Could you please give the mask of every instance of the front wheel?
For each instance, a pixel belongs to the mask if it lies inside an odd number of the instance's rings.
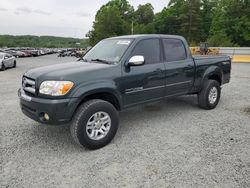
[[[201,91],[198,95],[198,102],[200,107],[204,109],[209,109],[207,110],[214,109],[216,107],[219,102],[221,93],[221,88],[219,82],[215,80],[207,80],[204,85]]]
[[[112,141],[117,131],[119,122],[118,113],[114,106],[108,102],[99,99],[95,99],[86,102],[81,105],[78,109],[75,115],[74,115],[72,123],[70,128],[71,134],[75,142],[89,149],[97,149],[103,147]]]

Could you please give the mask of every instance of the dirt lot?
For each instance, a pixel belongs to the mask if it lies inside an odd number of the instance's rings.
[[[21,113],[18,102],[17,91],[21,84],[21,78],[23,73],[30,68],[76,60],[72,58],[59,58],[54,55],[32,58],[18,59],[17,69],[9,69],[4,72],[0,72],[0,120],[1,151],[0,162],[0,187],[226,187],[250,187],[250,64],[233,64],[232,80],[230,84],[223,86],[221,100],[216,110],[206,111],[198,108],[196,96],[187,96],[170,99],[156,103],[134,108],[120,113],[121,120],[120,127],[116,136],[112,143],[102,149],[94,151],[89,151],[76,145],[71,138],[68,125],[58,127],[41,125],[27,118]]]

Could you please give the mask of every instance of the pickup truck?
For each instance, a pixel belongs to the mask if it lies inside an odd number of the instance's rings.
[[[186,41],[183,37],[171,35],[134,35],[109,38],[101,41],[86,53],[82,58],[75,62],[65,63],[32,69],[24,73],[22,80],[22,88],[19,89],[18,93],[20,100],[20,105],[23,113],[30,118],[41,123],[46,124],[58,125],[70,123],[70,131],[74,141],[80,145],[90,149],[98,149],[108,144],[113,138],[117,132],[119,121],[119,117],[118,112],[133,106],[158,100],[168,97],[190,94],[197,94],[199,107],[206,109],[212,109],[216,107],[220,99],[222,85],[230,82],[231,65],[231,61],[229,57],[225,56],[218,56],[210,57],[208,56],[192,57]]]

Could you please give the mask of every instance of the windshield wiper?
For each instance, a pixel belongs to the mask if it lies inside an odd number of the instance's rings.
[[[102,59],[96,58],[98,59],[91,59],[91,61],[94,61],[103,63],[108,64],[112,64],[112,62]]]

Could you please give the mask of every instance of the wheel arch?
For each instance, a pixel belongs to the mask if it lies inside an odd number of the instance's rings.
[[[222,85],[223,75],[223,71],[217,66],[212,66],[208,68],[205,72],[202,79],[201,86],[203,86],[207,80],[214,80],[218,81],[220,85]]]
[[[80,96],[77,104],[74,110],[74,114],[75,113],[79,106],[88,101],[94,99],[100,99],[106,101],[110,103],[119,111],[121,110],[122,106],[120,96],[114,89],[108,88],[98,88],[100,89],[95,89],[85,92]]]

